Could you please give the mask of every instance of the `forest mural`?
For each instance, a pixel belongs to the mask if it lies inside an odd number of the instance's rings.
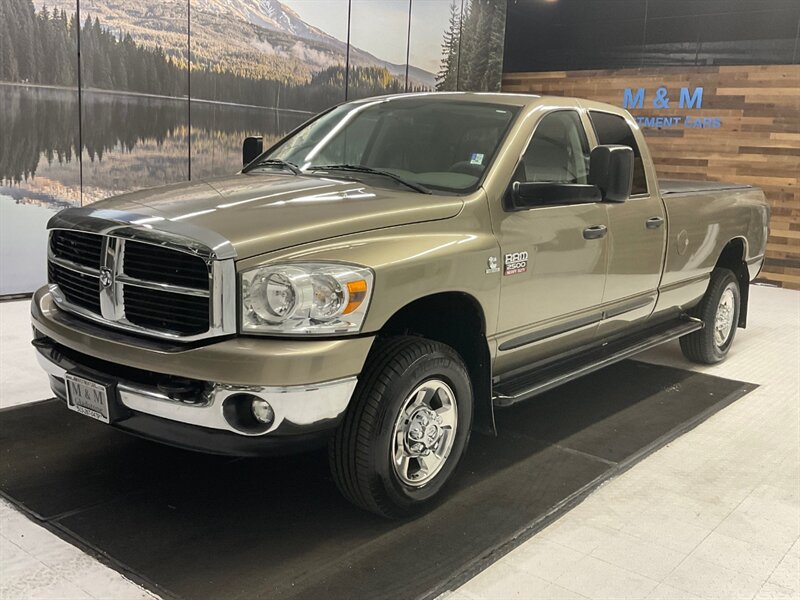
[[[0,287],[0,295],[32,291],[44,278],[44,224],[54,211],[70,205],[86,204],[118,193],[171,182],[235,172],[239,168],[241,140],[255,133],[275,140],[321,110],[348,99],[408,91],[499,90],[505,20],[505,0],[93,0],[1,0],[0,5]],[[25,262],[11,260],[22,244]]]
[[[451,2],[448,23],[443,36],[441,65],[436,77],[436,91],[473,90],[500,91],[503,65],[503,48],[505,32],[506,14],[506,4],[490,0],[474,0],[470,2]]]

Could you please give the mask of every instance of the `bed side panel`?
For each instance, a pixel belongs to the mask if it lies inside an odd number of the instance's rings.
[[[668,237],[665,269],[660,288],[661,294],[657,308],[657,312],[677,306],[687,308],[696,303],[705,292],[710,275],[725,246],[733,239],[740,238],[745,241],[745,260],[751,260],[764,253],[763,234],[754,230],[763,231],[763,227],[751,227],[752,217],[757,208],[764,205],[763,192],[756,188],[736,189],[665,194],[664,199],[667,213]]]

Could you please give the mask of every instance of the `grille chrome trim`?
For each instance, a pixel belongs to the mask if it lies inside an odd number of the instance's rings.
[[[62,257],[58,257],[53,254],[51,249],[48,248],[48,260],[60,266],[71,270],[77,272],[92,276],[99,277],[100,272],[98,267],[97,269],[83,265]]]
[[[155,283],[164,283],[187,289],[209,291],[211,283],[207,257],[193,253],[177,251],[173,248],[166,248],[160,244],[156,244],[127,239],[121,241],[124,247],[125,259],[119,275],[142,281],[149,281]]]
[[[124,314],[122,304],[122,287],[116,280],[120,270],[120,256],[122,249],[119,239],[108,237],[104,237],[101,249],[102,268],[106,268],[112,275],[113,279],[113,283],[106,288],[101,285],[100,296],[101,316],[108,321],[118,322],[124,320]]]
[[[207,290],[203,290],[171,284],[143,280],[125,275],[119,275],[115,280],[125,285],[161,291],[181,294],[189,296],[209,297],[211,293]]]
[[[99,280],[98,276],[86,275],[54,263],[48,265],[48,279],[52,279],[55,276],[56,283],[49,284],[51,289],[57,290],[58,296],[62,299],[64,303],[75,307],[77,311],[86,312],[90,314],[98,314],[100,309],[99,300],[99,289],[94,293],[81,288],[76,288],[77,282],[73,280],[68,286],[66,281],[62,281],[63,277],[63,271],[69,272],[73,278],[78,278],[79,280],[84,277],[91,278]],[[70,295],[74,296],[72,302],[66,298]],[[62,291],[60,285],[64,285],[64,290]],[[95,311],[94,308],[95,301],[97,305]],[[85,306],[85,304],[91,304],[91,307]]]
[[[166,292],[131,286],[126,286],[124,290],[124,322],[138,325],[156,331],[174,331],[182,337],[203,334],[207,331],[210,325],[210,308],[208,298]]]
[[[229,242],[220,242],[220,235],[208,231],[202,237],[207,241],[216,243],[216,247],[209,247],[202,241],[189,237],[179,238],[174,231],[182,229],[184,224],[173,222],[170,232],[150,229],[134,223],[136,215],[114,211],[93,211],[104,215],[99,219],[84,216],[88,209],[67,209],[52,218],[48,224],[51,235],[54,230],[60,230],[96,233],[103,236],[101,255],[102,262],[96,269],[56,255],[48,243],[48,260],[54,264],[72,271],[99,278],[106,269],[114,276],[112,285],[101,288],[99,294],[100,314],[69,301],[57,284],[51,283],[48,287],[56,304],[64,310],[101,325],[149,337],[189,342],[236,333],[236,273],[233,259],[235,252]],[[141,326],[128,320],[125,315],[124,286],[208,299],[208,330],[188,334]],[[125,243],[129,240],[190,255],[205,262],[209,272],[209,289],[205,290],[172,283],[143,280],[124,273]],[[107,218],[109,212],[114,213],[114,222]],[[188,227],[193,234],[201,229],[194,227]]]

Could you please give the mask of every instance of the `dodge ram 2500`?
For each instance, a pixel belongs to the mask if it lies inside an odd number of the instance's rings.
[[[262,152],[260,137],[246,139],[241,173],[126,194],[88,206],[63,210],[49,221],[48,283],[32,298],[33,343],[55,393],[69,408],[133,434],[184,448],[234,455],[260,455],[328,444],[332,475],[343,494],[355,504],[388,517],[404,516],[431,503],[454,472],[473,430],[494,431],[493,410],[528,399],[569,380],[677,337],[688,360],[711,364],[724,358],[747,319],[748,287],[763,263],[770,214],[762,191],[745,185],[658,180],[647,146],[634,120],[623,109],[584,100],[501,94],[440,93],[381,97],[346,103],[325,111]]]

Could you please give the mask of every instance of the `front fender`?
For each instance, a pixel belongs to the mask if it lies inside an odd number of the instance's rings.
[[[430,295],[446,292],[458,292],[468,294],[477,300],[484,314],[487,335],[493,334],[499,305],[500,271],[489,269],[489,260],[492,256],[500,263],[500,248],[489,226],[488,213],[484,206],[484,212],[473,208],[451,219],[396,227],[338,238],[242,261],[237,265],[240,270],[267,263],[301,260],[330,261],[343,261],[370,267],[375,271],[375,286],[363,331],[367,333],[379,331],[397,311],[414,301]]]

